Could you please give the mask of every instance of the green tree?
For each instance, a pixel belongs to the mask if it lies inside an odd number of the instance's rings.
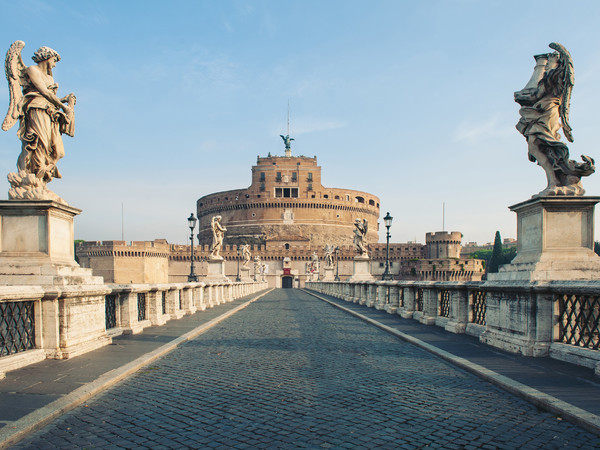
[[[595,241],[594,246],[594,252],[598,255],[600,256],[600,241]]]
[[[498,230],[495,235],[494,246],[492,251],[492,255],[489,262],[488,267],[488,273],[494,273],[498,272],[499,266],[504,263],[504,258],[500,233]]]

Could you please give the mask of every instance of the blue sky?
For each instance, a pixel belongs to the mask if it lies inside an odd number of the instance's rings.
[[[199,197],[217,191],[248,187],[257,155],[284,154],[280,135],[286,132],[288,98],[291,105],[292,153],[318,157],[325,186],[363,190],[380,196],[382,217],[388,211],[393,215],[392,242],[424,241],[425,232],[442,230],[442,203],[446,203],[445,229],[464,232],[464,241],[490,242],[498,229],[504,237],[516,237],[516,219],[507,206],[526,200],[545,187],[544,171],[527,160],[525,139],[513,128],[520,115],[512,93],[526,85],[534,65],[533,55],[549,51],[549,42],[562,42],[574,57],[575,77],[570,119],[575,140],[570,149],[572,159],[587,154],[599,160],[597,138],[600,97],[600,2],[458,0],[390,1],[134,1],[3,1],[0,31],[0,50],[5,52],[14,40],[24,40],[23,58],[28,65],[35,50],[44,44],[58,51],[62,58],[54,72],[61,96],[73,91],[77,96],[75,138],[65,137],[66,157],[58,163],[64,179],[51,182],[49,187],[82,212],[75,220],[75,235],[82,240],[121,239],[121,207],[123,203],[126,241],[165,238],[174,243],[185,243],[189,233],[186,220]],[[14,170],[20,147],[15,128],[0,134],[0,164],[5,174]],[[587,195],[600,195],[600,174],[583,179]],[[8,108],[8,86],[0,82],[0,109]],[[7,199],[8,183],[2,174],[0,188]]]

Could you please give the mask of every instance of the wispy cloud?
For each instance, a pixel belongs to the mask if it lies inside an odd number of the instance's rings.
[[[464,120],[457,126],[452,137],[454,142],[463,142],[472,145],[502,137],[510,136],[514,131],[514,127],[505,120],[501,119],[498,114],[488,118],[484,121]]]

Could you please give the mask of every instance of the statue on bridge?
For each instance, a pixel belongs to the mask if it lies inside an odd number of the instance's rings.
[[[249,263],[251,259],[251,257],[250,246],[247,244],[243,244],[241,247],[242,256],[244,261],[242,265],[243,265],[244,268],[248,268]]]
[[[18,120],[19,124],[17,135],[22,143],[22,149],[17,161],[18,173],[8,173],[8,180],[11,185],[9,192],[9,199],[18,200],[52,200],[67,203],[47,188],[46,184],[54,178],[62,178],[56,163],[65,155],[61,134],[74,135],[74,106],[77,100],[73,92],[62,98],[57,97],[58,84],[54,82],[52,70],[60,59],[60,55],[54,50],[48,47],[41,47],[34,54],[32,58],[36,64],[28,67],[23,63],[21,52],[25,45],[23,41],[16,41],[10,47],[6,55],[5,68],[9,86],[10,102],[7,114],[1,127],[5,131],[11,129]]]
[[[573,142],[572,130],[569,121],[570,98],[574,83],[573,64],[570,53],[561,44],[552,43],[548,46],[557,51],[535,56],[536,64],[532,77],[523,89],[514,93],[515,101],[521,105],[520,112],[521,117],[515,128],[525,137],[528,144],[528,154],[530,161],[538,163],[546,173],[548,186],[533,197],[538,197],[562,195],[567,196],[583,196],[585,192],[581,184],[581,177],[590,175],[595,172],[594,161],[590,156],[581,155],[583,162],[578,162],[569,159],[569,151],[558,132],[562,128],[564,136],[569,142]]]
[[[220,222],[222,218],[219,214],[218,216],[213,216],[211,220],[211,226],[213,238],[212,244],[210,250],[211,252],[209,258],[212,259],[224,259],[220,254],[226,229]]]
[[[355,247],[356,252],[360,255],[357,255],[362,258],[368,258],[367,242],[368,222],[366,218],[362,220],[357,218],[354,224],[355,227],[354,232],[354,238],[353,242]]]
[[[324,249],[325,253],[326,268],[327,267],[333,267],[334,265],[334,258],[335,248],[333,245],[327,244]]]

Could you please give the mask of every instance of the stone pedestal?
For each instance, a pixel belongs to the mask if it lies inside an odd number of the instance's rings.
[[[324,270],[324,274],[322,282],[323,281],[334,281],[335,278],[334,273],[334,267],[325,267]]]
[[[511,210],[517,213],[517,254],[512,263],[501,267],[497,274],[488,274],[488,281],[521,281],[526,282],[567,280],[565,281],[597,279],[600,268],[600,258],[593,252],[594,240],[594,205],[600,201],[600,197],[557,197],[536,198],[511,206]]]
[[[353,275],[348,281],[352,282],[363,281],[371,281],[375,279],[370,272],[370,259],[371,258],[367,257],[358,256],[354,258],[353,265]]]
[[[248,267],[241,267],[240,270],[240,276],[242,281],[245,282],[249,282],[253,280],[253,278],[250,274],[250,268]]]
[[[210,282],[228,282],[231,280],[225,276],[225,264],[222,257],[217,259],[207,259],[208,267],[208,273],[206,277],[203,281]]]
[[[53,201],[28,201],[0,201],[0,284],[9,285],[62,285],[103,284],[103,277],[93,277],[91,269],[82,268],[74,261],[74,245],[73,218],[81,212],[79,209]]]

